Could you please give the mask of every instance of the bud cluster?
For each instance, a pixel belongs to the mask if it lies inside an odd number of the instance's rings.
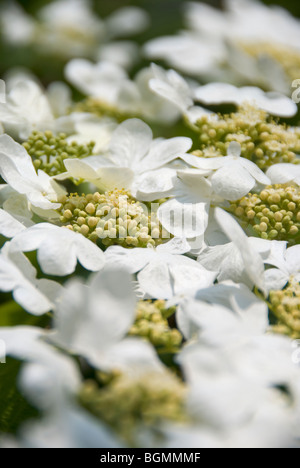
[[[113,379],[111,383],[103,388],[99,388],[96,382],[91,380],[85,382],[80,393],[80,401],[83,406],[102,421],[109,425],[113,429],[124,439],[128,442],[132,443],[142,424],[144,426],[158,428],[161,423],[169,421],[182,422],[188,421],[188,417],[185,409],[186,389],[184,384],[174,375],[169,372],[152,373],[140,375],[136,377],[126,375],[122,375],[118,378]]]
[[[255,42],[251,41],[250,43],[244,43],[240,44],[241,47],[246,53],[255,58],[258,59],[264,56],[270,57],[282,67],[286,74],[291,80],[298,79],[300,76],[300,55],[299,51],[295,48],[288,47],[270,42]]]
[[[167,309],[165,300],[157,300],[153,302],[145,300],[146,301],[138,301],[137,308],[136,319],[134,324],[129,331],[129,335],[143,337],[149,341],[159,350],[162,348],[167,352],[173,352],[178,350],[182,341],[182,334],[176,329],[170,328],[167,318],[172,315],[173,315],[176,310],[175,306]]]
[[[296,282],[290,282],[285,289],[277,291],[271,291],[269,296],[270,306],[271,309],[278,322],[272,328],[274,332],[285,334],[294,339],[300,339],[300,284]]]
[[[66,171],[64,160],[72,158],[84,158],[92,155],[95,144],[93,141],[86,145],[80,145],[75,142],[69,144],[66,140],[66,135],[62,133],[55,135],[50,131],[40,132],[34,130],[27,140],[23,145],[31,157],[36,170],[41,169],[49,175],[54,176],[62,173]]]
[[[257,164],[260,169],[265,170],[273,164],[282,163],[299,163],[296,153],[300,153],[300,128],[287,127],[287,125],[277,123],[264,111],[250,105],[245,105],[236,112],[229,114],[222,115],[220,114],[214,119],[209,116],[203,116],[197,122],[197,128],[199,132],[200,145],[200,149],[194,152],[197,156],[204,157],[214,157],[227,155],[229,144],[233,141],[239,142],[241,146],[241,156],[250,160]]]
[[[161,226],[156,215],[156,211],[149,212],[148,205],[136,201],[126,190],[116,190],[102,194],[98,192],[86,195],[71,194],[60,198],[61,208],[58,210],[61,215],[60,221],[64,226],[73,231],[78,232],[94,242],[101,241],[102,244],[107,247],[111,245],[120,245],[124,247],[141,247],[156,246],[162,243],[164,238],[167,240],[170,236]]]
[[[289,185],[275,185],[267,186],[261,193],[251,193],[239,200],[230,204],[230,211],[236,216],[244,222],[251,225],[257,235],[264,239],[275,240],[283,240],[288,241],[290,245],[298,243],[300,238],[300,190],[299,186]]]

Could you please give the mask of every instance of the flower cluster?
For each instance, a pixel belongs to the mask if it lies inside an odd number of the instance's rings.
[[[78,145],[75,141],[69,144],[66,140],[67,136],[66,134],[62,133],[55,135],[50,131],[42,132],[34,131],[23,144],[24,147],[33,160],[33,164],[36,170],[41,169],[49,175],[54,176],[65,172],[64,160],[71,158],[84,158],[92,155],[95,144],[93,141],[86,145]]]
[[[159,245],[168,235],[164,229],[163,230],[154,212],[150,214],[147,206],[137,201],[126,190],[116,190],[102,194],[96,192],[93,194],[84,195],[72,194],[68,197],[64,196],[59,199],[61,206],[59,210],[61,223],[74,232],[78,232],[94,242],[99,239],[105,247],[116,244],[126,247],[143,247]]]
[[[182,342],[182,334],[175,328],[170,328],[167,318],[175,313],[176,307],[166,308],[166,302],[161,300],[157,300],[153,302],[149,301],[141,301],[138,303],[136,320],[128,333],[132,336],[141,336],[148,340],[161,352],[177,352]]]
[[[275,332],[289,335],[290,336],[295,339],[300,339],[300,284],[296,282],[287,285],[283,290],[275,291],[270,291],[270,306],[272,312],[276,318],[277,322],[272,328]]]
[[[298,243],[299,239],[300,225],[300,194],[298,186],[280,185],[268,186],[259,193],[251,193],[236,202],[231,203],[230,210],[238,217],[252,226],[256,234],[265,239],[285,240],[292,244]]]
[[[260,169],[265,170],[273,164],[286,163],[299,163],[297,156],[300,150],[300,128],[295,129],[282,124],[276,123],[266,112],[250,105],[245,105],[236,112],[229,114],[219,115],[217,119],[211,119],[210,116],[204,116],[199,119],[196,124],[199,132],[200,148],[194,154],[205,157],[226,155],[230,142],[235,141],[239,142],[241,146],[242,156],[255,162]]]
[[[138,437],[139,426],[143,425],[150,428],[155,425],[165,422],[181,423],[187,421],[189,417],[188,413],[185,407],[186,389],[183,383],[171,373],[163,375],[159,373],[151,373],[132,379],[122,375],[113,379],[111,383],[103,388],[99,388],[94,381],[86,381],[80,392],[80,399],[83,405],[93,414],[104,421],[126,440],[129,444],[134,445]]]

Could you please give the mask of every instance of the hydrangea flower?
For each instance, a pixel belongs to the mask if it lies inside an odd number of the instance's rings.
[[[137,248],[130,250],[117,246],[113,246],[108,248],[105,254],[107,263],[121,265],[132,273],[138,273],[137,278],[142,291],[152,298],[170,299],[176,296],[180,296],[186,294],[192,294],[196,289],[207,287],[213,283],[217,273],[207,270],[194,260],[183,255],[190,250],[189,244],[183,239],[178,239],[174,238],[168,242],[159,246],[155,249],[145,249]]]
[[[97,271],[103,268],[104,264],[104,254],[97,246],[80,234],[73,232],[68,229],[47,223],[41,223],[35,225],[16,235],[12,241],[11,248],[15,251],[20,251],[27,252],[37,250],[37,258],[43,272],[50,275],[65,276],[74,273],[78,260],[82,266],[88,270]]]
[[[25,255],[20,252],[15,252],[11,249],[11,245],[7,242],[0,252],[0,290],[6,292],[12,291],[13,299],[19,304],[28,312],[35,315],[41,315],[55,308],[55,302],[62,288],[58,283],[44,278],[40,279],[36,278],[37,272]]]
[[[30,157],[24,148],[7,135],[2,135],[0,138],[0,152],[1,156],[0,171],[2,178],[17,192],[26,195],[29,202],[35,207],[45,210],[57,209],[60,205],[57,201],[58,196],[63,194],[64,190],[57,185],[47,174],[42,171],[36,173]]]

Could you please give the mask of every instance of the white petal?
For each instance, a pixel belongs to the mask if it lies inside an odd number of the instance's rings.
[[[289,276],[284,272],[280,270],[273,268],[272,268],[265,271],[264,274],[266,288],[269,293],[272,290],[281,290],[287,283],[289,279]]]
[[[145,249],[139,248],[131,249],[127,249],[120,246],[110,246],[105,252],[106,263],[110,266],[114,265],[119,268],[124,268],[131,273],[135,273],[142,269],[155,255],[155,251],[151,249]]]
[[[129,119],[119,125],[112,135],[110,146],[111,158],[117,166],[126,167],[131,167],[133,168],[138,165],[150,147],[152,140],[152,132],[149,126],[139,119]]]
[[[17,220],[7,212],[1,209],[0,210],[0,233],[6,237],[10,238],[15,236],[17,234],[25,229],[25,226]]]
[[[215,218],[226,235],[236,246],[240,252],[244,261],[246,271],[250,279],[263,291],[265,290],[264,279],[264,265],[260,256],[251,246],[246,235],[238,223],[234,219],[233,217],[220,208],[215,208]]]
[[[149,171],[156,169],[163,166],[177,158],[181,157],[183,155],[190,149],[192,145],[192,141],[190,138],[182,137],[176,137],[161,141],[157,142],[159,143],[154,142],[150,149],[148,154],[145,156],[141,162],[141,168],[138,168],[140,172]]]
[[[193,238],[201,235],[204,233],[208,223],[209,206],[209,202],[191,203],[182,203],[176,199],[172,199],[162,204],[158,210],[157,215],[159,220],[166,230],[177,237]]]
[[[168,266],[160,260],[154,260],[145,267],[138,275],[138,280],[142,290],[146,292],[150,297],[155,298],[168,299],[172,298],[174,294],[172,285],[173,283],[172,278],[170,274]]]
[[[272,184],[284,184],[293,181],[297,176],[298,178],[300,174],[300,170],[299,166],[293,164],[289,164],[285,163],[287,164],[277,164],[273,165],[267,170],[266,174],[270,179]]]
[[[233,201],[237,200],[248,194],[255,184],[255,179],[238,163],[232,162],[225,165],[214,173],[211,179],[212,187],[215,193],[226,200]]]
[[[167,168],[162,168],[155,171],[147,172],[135,178],[132,188],[132,192],[138,200],[147,201],[152,201],[160,199],[165,197],[168,193],[174,186],[174,181],[176,178],[177,173],[175,169]]]

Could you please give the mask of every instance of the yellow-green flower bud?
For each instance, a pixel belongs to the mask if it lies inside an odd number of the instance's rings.
[[[137,201],[127,192],[123,190],[117,190],[101,194],[97,193],[85,195],[72,194],[67,197],[65,196],[59,199],[62,206],[58,211],[61,215],[60,221],[63,225],[72,226],[75,231],[80,233],[94,242],[99,242],[106,247],[112,245],[121,245],[125,247],[139,247],[156,246],[169,239],[159,222],[155,213],[150,213],[150,206]]]
[[[204,116],[197,121],[196,127],[199,133],[200,144],[200,148],[192,153],[200,157],[207,157],[226,156],[229,145],[233,140],[239,142],[241,146],[241,156],[250,160],[257,164],[260,169],[265,170],[273,164],[282,163],[291,163],[298,164],[299,160],[296,155],[300,150],[300,128],[280,124],[269,116],[266,112],[257,108],[252,105],[245,105],[232,114],[218,115],[218,119],[212,119],[208,116]]]
[[[90,412],[112,428],[122,438],[129,444],[133,444],[136,439],[136,433],[144,426],[155,431],[161,424],[170,422],[187,423],[190,419],[185,406],[187,391],[185,384],[174,375],[169,372],[152,372],[141,376],[133,377],[125,374],[119,377],[113,378],[104,388],[99,388],[97,382],[90,380],[85,382],[80,392],[79,398],[82,405]]]
[[[129,332],[129,335],[134,336],[141,336],[145,338],[153,344],[159,352],[162,347],[164,352],[177,352],[182,342],[182,336],[179,331],[170,327],[167,318],[174,314],[176,308],[167,308],[165,301],[159,300],[153,302],[145,300],[147,301],[139,301],[137,305],[136,318],[135,322]]]
[[[273,331],[279,333],[288,335],[294,339],[300,339],[300,284],[291,279],[290,283],[283,290],[277,291],[271,291],[269,296],[270,308],[277,321],[277,323],[272,328]]]
[[[41,169],[51,176],[57,175],[66,171],[64,160],[71,158],[84,158],[93,154],[95,143],[91,142],[86,145],[80,145],[74,142],[69,145],[66,140],[66,135],[62,133],[55,135],[50,131],[43,132],[33,131],[27,140],[23,145],[31,157],[36,170]]]
[[[265,239],[280,240],[288,241],[290,245],[298,243],[300,239],[300,222],[299,218],[300,208],[300,188],[296,185],[276,185],[267,187],[259,194],[254,194],[250,193],[238,201],[231,203],[230,210],[236,216],[247,226],[252,226],[256,234]],[[285,211],[289,206],[292,210]]]

